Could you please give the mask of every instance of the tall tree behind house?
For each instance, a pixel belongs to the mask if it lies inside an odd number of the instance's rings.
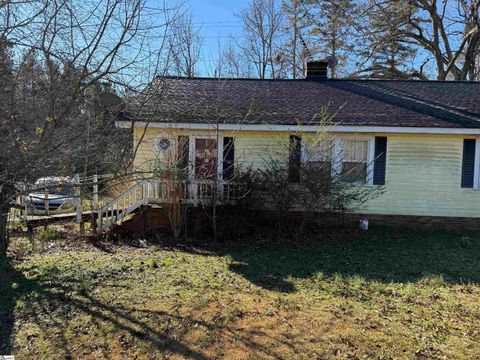
[[[276,0],[251,0],[248,6],[239,15],[245,35],[245,40],[237,43],[247,60],[253,64],[259,78],[264,79],[268,77],[273,78],[278,77],[277,70],[281,67],[280,40],[283,15]]]
[[[201,28],[195,29],[192,20],[192,14],[187,12],[173,21],[171,31],[169,44],[170,50],[170,55],[172,60],[173,70],[176,76],[194,77],[200,75],[197,66],[202,56],[203,37],[201,33]]]
[[[4,90],[0,92],[0,113],[1,111],[0,119],[4,119],[11,112],[11,108],[13,104],[13,98],[14,76],[13,64],[11,51],[10,46],[7,40],[0,38],[0,88]]]
[[[425,53],[428,59],[432,63],[434,75],[438,80],[476,80],[475,62],[478,57],[480,40],[480,1],[476,0],[414,0],[402,2],[394,0],[371,0],[371,10],[387,9],[391,15],[390,19],[385,18],[383,22],[393,22],[398,24],[397,41],[405,45],[411,45]],[[394,11],[400,7],[403,11]]]
[[[347,66],[352,63],[350,60],[353,54],[354,42],[354,38],[352,35],[356,30],[358,10],[358,1],[346,0],[309,0],[313,8],[309,13],[311,24],[310,34],[314,36],[316,45],[321,55],[325,57],[331,56],[337,59],[339,65],[332,67],[331,76],[334,78],[341,74],[346,74],[348,70]]]
[[[311,5],[309,0],[283,0],[282,5],[282,10],[285,15],[285,24],[283,30],[285,39],[282,48],[282,52],[286,63],[289,76],[294,79],[303,77],[308,55],[305,47],[302,41],[308,41],[308,50],[313,54],[314,50],[307,32],[309,25],[309,13]]]
[[[238,47],[233,40],[230,40],[224,48],[219,47],[219,55],[218,64],[215,70],[215,74],[219,77],[238,78],[247,78],[252,77],[252,64],[247,60],[242,52]]]
[[[400,21],[402,17],[397,14],[410,11],[404,4],[382,6],[374,1],[369,1],[362,10],[364,22],[362,24],[362,32],[364,36],[362,40],[356,48],[356,62],[357,70],[351,75],[354,77],[384,79],[409,79],[415,77],[426,78],[422,71],[414,70],[412,67],[417,51],[413,46],[406,42],[400,41],[399,30],[401,26]]]

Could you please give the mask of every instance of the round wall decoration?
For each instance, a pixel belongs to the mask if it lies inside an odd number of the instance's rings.
[[[174,147],[174,143],[175,141],[173,137],[170,134],[166,133],[162,133],[158,135],[157,135],[154,140],[154,145],[156,150],[161,153],[166,154],[172,151]]]
[[[170,139],[164,138],[160,138],[162,139],[158,139],[157,144],[157,148],[158,146],[159,150],[165,151],[169,149],[171,145],[171,143]]]

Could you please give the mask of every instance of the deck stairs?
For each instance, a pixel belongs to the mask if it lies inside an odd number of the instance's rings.
[[[100,233],[108,230],[112,225],[120,223],[125,220],[128,215],[133,213],[143,206],[164,204],[169,203],[178,203],[198,205],[211,203],[213,199],[217,199],[223,203],[227,203],[232,202],[232,191],[224,191],[224,189],[230,189],[232,184],[222,181],[200,180],[191,181],[181,180],[161,179],[157,178],[155,179],[142,179],[101,207],[98,213],[98,228]]]

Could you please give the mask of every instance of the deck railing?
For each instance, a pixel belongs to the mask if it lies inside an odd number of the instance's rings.
[[[104,231],[114,224],[123,221],[127,215],[144,205],[152,204],[179,203],[196,205],[227,204],[232,204],[235,200],[234,195],[235,195],[233,183],[228,181],[210,180],[201,180],[167,179],[158,178],[154,179],[145,179],[140,181],[107,203],[99,209],[98,218],[98,227],[100,232]]]

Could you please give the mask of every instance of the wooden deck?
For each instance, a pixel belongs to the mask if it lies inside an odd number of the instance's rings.
[[[27,226],[32,227],[41,226],[56,223],[71,222],[76,221],[77,217],[77,213],[69,213],[65,214],[59,214],[47,216],[32,216],[32,215],[22,218],[27,224]],[[91,219],[93,215],[96,220],[98,216],[98,212],[94,211],[86,211],[82,213],[82,223]]]
[[[31,215],[20,219],[26,222],[29,228],[57,223],[68,222],[80,222],[95,221],[100,232],[107,230],[113,224],[122,222],[128,214],[137,212],[141,207],[150,206],[157,207],[167,203],[173,203],[196,206],[201,205],[211,205],[213,201],[220,204],[230,204],[234,202],[232,187],[232,183],[225,182],[199,181],[190,182],[186,181],[175,181],[160,179],[145,179],[138,182],[128,189],[100,207],[98,211],[80,211],[64,214],[44,216],[46,215],[37,216]]]
[[[78,214],[74,213],[67,213],[65,214],[58,214],[46,216],[42,215],[29,215],[24,219],[28,222],[42,221],[51,220],[63,221],[61,220],[74,220]],[[94,211],[86,211],[82,213],[82,217],[91,217],[92,213],[96,216],[98,212]]]
[[[167,204],[211,205],[213,202],[221,204],[230,204],[234,202],[233,193],[233,183],[225,181],[199,180],[183,180],[154,178],[152,179],[144,179],[138,182],[130,188],[117,196],[101,207],[98,216],[98,227],[100,232],[107,230],[111,225],[121,222],[127,215],[135,211],[140,207],[153,204],[158,205]]]

